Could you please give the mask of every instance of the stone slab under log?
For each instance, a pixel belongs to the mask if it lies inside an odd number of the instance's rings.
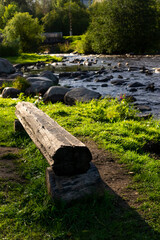
[[[78,200],[91,195],[99,196],[103,196],[105,189],[105,185],[101,178],[97,169],[93,163],[90,163],[90,167],[88,171],[85,173],[69,177],[65,176],[56,176],[56,175],[53,170],[52,167],[48,167],[46,171],[46,181],[48,193],[49,193],[54,201],[59,200],[64,201],[68,203],[73,201]]]
[[[88,148],[81,142],[73,136],[52,119],[46,114],[42,111],[37,108],[34,104],[27,102],[19,102],[16,106],[16,115],[26,131],[36,145],[44,156],[48,162],[52,167],[56,175],[61,176],[72,176],[72,175],[85,173],[90,167],[90,161],[92,160],[92,156]]]

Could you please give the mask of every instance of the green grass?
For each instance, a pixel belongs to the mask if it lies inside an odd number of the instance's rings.
[[[119,197],[106,193],[104,197],[100,199],[94,197],[69,206],[58,203],[54,204],[46,192],[45,179],[45,170],[47,166],[46,161],[26,134],[15,133],[13,127],[15,106],[18,101],[7,99],[0,99],[0,145],[7,146],[16,146],[23,149],[16,163],[18,168],[19,173],[24,181],[22,182],[0,179],[0,239],[10,239],[17,240],[22,239],[73,240],[123,240],[127,239],[134,240],[160,240],[160,158],[152,158],[149,152],[145,152],[144,146],[151,141],[157,143],[160,139],[160,121],[151,119],[149,120],[137,119],[135,110],[124,102],[119,103],[117,100],[107,100],[93,101],[86,104],[79,103],[74,106],[66,106],[61,103],[44,105],[40,103],[39,107],[70,132],[78,137],[84,137],[92,139],[97,142],[100,146],[118,155],[121,163],[125,164],[126,168],[134,173],[133,178],[133,184],[128,187],[136,189],[139,193],[139,199],[137,200],[141,205],[137,212],[134,208],[122,207],[119,203]]]
[[[12,57],[6,57],[12,64],[29,63],[34,63],[40,61],[47,62],[56,61],[54,62],[61,61],[62,61],[62,57],[51,56],[46,54],[44,56],[42,53],[42,55],[34,53],[23,53],[18,56]]]

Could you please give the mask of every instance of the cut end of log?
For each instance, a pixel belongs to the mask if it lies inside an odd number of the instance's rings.
[[[60,148],[59,148],[53,157],[54,163],[52,167],[56,175],[61,176],[69,176],[77,174],[81,174],[87,172],[90,166],[89,164],[92,159],[92,157],[91,153],[87,147],[85,146],[64,146]]]

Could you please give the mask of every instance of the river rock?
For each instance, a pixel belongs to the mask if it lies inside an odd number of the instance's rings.
[[[45,71],[40,74],[41,77],[45,77],[53,81],[54,85],[58,85],[58,79],[56,75],[55,75],[50,71]]]
[[[43,82],[48,82],[52,83],[53,86],[54,84],[54,82],[52,80],[45,77],[41,77],[40,76],[36,77],[29,77],[28,76],[27,81],[32,84],[33,83],[38,81],[38,82],[42,81]]]
[[[2,94],[2,98],[17,98],[20,93],[20,90],[17,89],[12,87],[7,87],[3,89]]]
[[[137,82],[135,82],[128,85],[128,86],[132,88],[141,87],[146,86],[144,84]]]
[[[101,87],[108,87],[108,84],[102,84]]]
[[[132,92],[137,92],[137,89],[135,88],[130,88],[129,91]]]
[[[93,99],[99,99],[101,96],[101,94],[97,92],[87,89],[83,87],[79,87],[81,88],[75,88],[65,94],[64,99],[65,103],[69,105],[74,105],[76,101],[84,102],[88,102],[92,100]]]
[[[147,111],[151,111],[152,110],[149,106],[145,105],[137,105],[139,104],[135,105],[136,108],[142,112]]]
[[[63,77],[69,78],[71,76],[71,72],[61,72],[63,73],[59,73],[59,78],[65,78]]]
[[[64,97],[67,92],[71,90],[69,89],[64,87],[58,86],[53,86],[51,87],[50,87],[44,95],[43,97],[43,101],[45,102],[49,102],[49,101],[53,103],[58,102],[64,102]]]
[[[126,84],[126,80],[113,80],[112,79],[111,84],[116,85],[122,85]]]
[[[15,68],[13,66],[7,59],[1,58],[0,59],[0,74],[5,73],[10,74],[15,72]]]
[[[154,83],[151,83],[147,85],[146,90],[152,91],[156,90],[155,89]]]
[[[108,76],[100,78],[95,79],[95,82],[106,82],[113,78],[112,74],[111,76]]]
[[[42,95],[53,85],[51,80],[49,81],[39,81],[31,82],[31,86],[30,87],[26,89],[25,94],[28,95],[33,95],[33,96],[38,94],[41,93]]]
[[[20,76],[21,78],[23,75],[23,73],[21,72],[18,72],[11,74],[7,76],[7,79],[14,79]]]

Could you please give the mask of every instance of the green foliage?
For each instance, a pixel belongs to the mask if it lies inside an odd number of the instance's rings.
[[[11,43],[0,43],[0,56],[3,57],[7,57],[18,56],[19,54],[19,45],[17,40],[16,40]]]
[[[2,17],[3,27],[4,28],[9,20],[13,17],[16,12],[18,12],[18,8],[16,4],[8,4],[8,5],[4,7],[4,13]]]
[[[66,40],[64,41],[66,42],[57,44],[56,51],[63,53],[74,52],[72,51],[77,51],[78,49],[77,47],[80,41],[81,41],[82,35],[77,35],[79,36],[64,36],[62,37]]]
[[[30,85],[30,84],[26,79],[26,78],[19,76],[13,81],[13,87],[18,89],[22,92],[26,92],[25,91]]]
[[[4,8],[5,8],[3,4],[0,2],[0,29],[2,29],[3,25],[3,20],[2,20],[4,12]]]
[[[63,32],[63,35],[69,35],[70,29],[70,23],[72,26],[72,31],[74,35],[79,35],[85,32],[87,29],[89,21],[89,15],[87,9],[74,2],[67,2],[63,6],[54,9],[47,14],[45,16],[42,20],[44,24],[44,28],[46,32]]]
[[[78,53],[82,53],[83,54],[91,53],[93,52],[91,44],[92,40],[91,36],[88,31],[83,35],[82,34],[81,40],[77,41],[77,43],[75,49]]]
[[[3,34],[4,40],[3,40],[5,44],[11,43],[18,40],[21,51],[25,52],[36,51],[38,46],[42,43],[43,37],[42,38],[43,27],[39,24],[38,19],[33,19],[31,15],[28,14],[30,13],[16,13],[13,18],[9,21],[4,29]]]
[[[160,33],[158,26],[159,19],[158,12],[156,6],[156,2],[153,0],[145,0],[141,1],[137,0],[108,0],[100,3],[96,3],[91,6],[91,22],[87,33],[88,39],[87,39],[90,43],[92,51],[99,53],[124,53],[128,52],[141,53],[150,52],[155,49],[159,41],[159,37]]]

